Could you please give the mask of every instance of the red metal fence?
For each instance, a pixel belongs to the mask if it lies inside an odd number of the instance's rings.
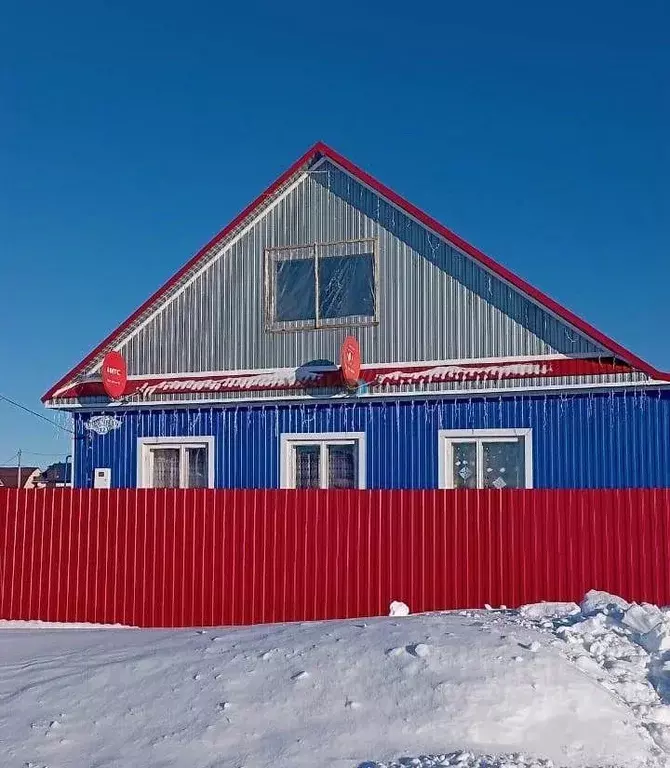
[[[4,490],[0,490],[0,618],[117,623],[144,626],[199,626],[320,619],[386,614],[390,600],[403,600],[415,611],[505,604],[511,606],[542,600],[577,600],[590,588],[605,589],[635,600],[670,604],[670,490],[366,491],[196,490]]]

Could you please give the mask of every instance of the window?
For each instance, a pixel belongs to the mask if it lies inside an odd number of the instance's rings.
[[[329,489],[365,488],[365,433],[321,433],[281,435],[281,488],[313,488]]]
[[[302,328],[329,327],[346,324],[363,324],[376,322],[376,240],[360,240],[347,242],[270,249],[266,250],[266,301],[268,317],[267,327],[271,330],[298,330]]]
[[[440,488],[460,489],[467,488],[476,489],[532,488],[532,429],[498,429],[496,430],[440,430],[439,435],[439,484]]]
[[[213,455],[214,438],[210,437],[189,437],[187,438],[139,438],[138,443],[138,487],[151,488],[210,488],[214,486]]]

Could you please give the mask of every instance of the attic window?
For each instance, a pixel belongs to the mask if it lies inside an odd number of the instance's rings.
[[[268,330],[296,330],[347,325],[362,325],[376,322],[377,297],[376,284],[376,240],[363,240],[270,249],[266,250],[266,305]]]

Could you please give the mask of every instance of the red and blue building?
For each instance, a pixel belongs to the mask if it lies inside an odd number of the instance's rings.
[[[307,152],[80,363],[44,395],[46,406],[71,412],[75,426],[74,487],[211,487],[234,488],[320,487],[399,488],[613,488],[670,486],[670,376],[656,369],[503,267],[321,142]],[[120,393],[111,399],[102,383],[101,366],[109,352],[119,352],[128,370]],[[341,346],[348,336],[357,340],[362,364],[355,385],[345,384],[339,364]]]

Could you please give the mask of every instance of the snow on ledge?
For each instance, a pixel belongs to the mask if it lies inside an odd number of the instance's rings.
[[[89,629],[138,629],[136,627],[120,624],[102,624],[79,622],[52,622],[37,620],[6,620],[0,619],[0,630],[7,629],[30,629],[53,630],[61,629],[66,630]]]

